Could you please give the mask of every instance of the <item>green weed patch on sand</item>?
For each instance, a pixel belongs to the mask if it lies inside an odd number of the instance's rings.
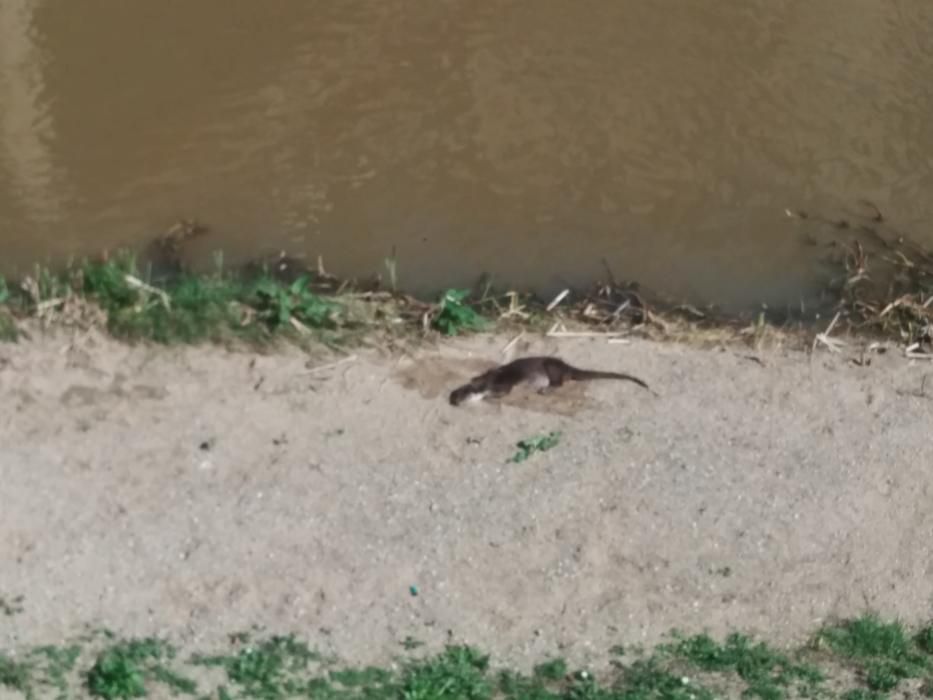
[[[875,692],[893,691],[903,680],[913,678],[925,678],[927,682],[926,689],[933,697],[933,626],[927,626],[917,631],[912,637],[900,622],[885,622],[874,616],[866,616],[823,629],[818,635],[814,643],[830,650],[854,668],[869,690]]]
[[[649,652],[613,647],[606,667],[597,669],[573,668],[561,657],[545,658],[527,673],[498,665],[486,654],[470,646],[451,644],[436,653],[418,656],[408,644],[389,667],[355,667],[324,656],[293,636],[230,635],[227,649],[204,652],[181,652],[166,641],[149,638],[121,640],[106,633],[63,647],[44,646],[0,655],[0,687],[13,698],[94,696],[105,700],[173,696],[197,698],[283,700],[287,698],[434,700],[676,700],[832,698],[859,700],[930,695],[933,690],[933,656],[930,649],[933,632],[929,626],[910,632],[898,622],[886,622],[869,615],[819,629],[811,642],[798,649],[780,649],[738,633],[719,641],[705,634],[685,636],[674,633],[669,641]]]
[[[558,445],[561,437],[561,432],[553,431],[549,433],[524,439],[516,443],[516,452],[506,461],[509,463],[520,463],[525,461],[538,452],[543,452],[552,449]]]

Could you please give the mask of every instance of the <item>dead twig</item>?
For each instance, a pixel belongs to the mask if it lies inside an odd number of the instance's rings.
[[[133,276],[125,273],[124,280],[129,286],[137,290],[156,296],[161,302],[166,309],[171,309],[171,301],[169,295],[164,291],[152,286]]]
[[[547,337],[558,338],[617,338],[626,336],[628,333],[615,331],[578,331],[556,330],[551,329],[546,333]]]
[[[922,343],[916,342],[905,348],[905,357],[910,359],[933,360],[933,353],[930,353],[919,351]]]
[[[293,316],[289,318],[290,325],[303,335],[311,335],[311,330],[306,325]]]
[[[516,317],[523,319],[529,318],[530,314],[525,311],[525,307],[519,302],[519,294],[514,291],[510,291],[506,295],[509,299],[509,308],[500,314],[500,319],[504,319]]]
[[[831,352],[836,353],[841,351],[839,350],[847,344],[838,338],[832,338],[830,335],[835,327],[841,316],[841,312],[837,312],[825,331],[816,335],[813,342],[812,350],[815,351],[818,344],[826,347]]]
[[[504,346],[501,351],[502,356],[507,358],[510,352],[520,340],[524,337],[525,333],[524,331],[521,331]]]
[[[351,355],[334,362],[307,369],[299,373],[301,376],[313,374],[331,369],[356,361],[358,356],[354,355]]]
[[[631,300],[628,299],[623,302],[613,311],[612,315],[614,318],[618,318],[621,316],[622,312],[626,310],[631,304]]]
[[[560,304],[570,293],[570,289],[565,289],[557,295],[547,306],[545,310],[548,312],[550,312]]]

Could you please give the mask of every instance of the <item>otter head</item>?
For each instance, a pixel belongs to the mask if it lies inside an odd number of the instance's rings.
[[[484,394],[483,390],[477,387],[472,381],[452,391],[449,397],[449,403],[455,407],[466,401],[473,399],[481,399]]]

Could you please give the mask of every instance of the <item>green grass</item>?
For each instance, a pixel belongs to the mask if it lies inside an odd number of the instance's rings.
[[[553,431],[549,433],[524,439],[516,443],[516,452],[506,461],[510,463],[520,463],[525,461],[538,452],[543,452],[554,448],[559,444],[561,436],[559,432]]]
[[[329,680],[348,688],[363,688],[386,685],[391,681],[392,675],[388,670],[370,666],[360,669],[356,669],[352,668],[332,671],[329,674]]]
[[[37,266],[32,272],[9,284],[0,277],[0,340],[16,341],[26,319],[39,319],[45,326],[76,325],[83,327],[104,323],[111,334],[120,339],[164,343],[188,343],[243,341],[259,345],[281,338],[292,341],[343,345],[370,339],[374,333],[405,339],[421,337],[428,331],[450,336],[495,329],[543,332],[557,321],[572,326],[596,326],[603,330],[637,326],[646,329],[647,300],[627,287],[600,284],[588,293],[575,294],[553,309],[532,293],[494,292],[489,282],[480,292],[450,287],[432,302],[417,299],[398,290],[397,259],[393,256],[385,260],[389,291],[377,284],[350,285],[322,272],[309,272],[299,279],[284,281],[292,272],[250,263],[230,272],[223,268],[222,256],[215,256],[215,269],[205,274],[176,273],[156,279],[129,253],[121,252],[103,258],[72,263],[59,271]],[[719,344],[727,333],[737,340],[745,338],[737,333],[745,326],[744,318],[710,314],[704,321],[678,322],[678,306],[661,300],[652,305],[651,318],[666,317],[664,323],[651,326],[667,337],[704,343],[702,326],[712,332]],[[791,330],[781,336],[790,339]]]
[[[24,662],[12,658],[4,654],[0,654],[0,685],[12,690],[18,691],[26,695],[31,687],[32,682],[30,666]]]
[[[887,695],[875,691],[863,689],[854,689],[844,692],[840,700],[886,700]]]
[[[225,273],[219,253],[215,272],[205,276],[171,277],[155,280],[124,252],[57,271],[39,267],[12,285],[0,277],[0,341],[18,338],[17,319],[38,314],[46,321],[74,317],[57,311],[75,295],[104,307],[108,326],[117,337],[166,343],[245,338],[255,343],[282,334],[295,338],[306,336],[331,344],[359,339],[362,331],[422,333],[427,327],[449,336],[496,327],[542,331],[556,323],[595,327],[604,330],[638,327],[643,334],[706,345],[730,341],[760,345],[772,337],[783,345],[812,347],[814,321],[842,309],[842,322],[848,331],[867,337],[885,337],[900,343],[918,341],[933,318],[933,310],[924,302],[929,299],[933,256],[899,233],[889,239],[872,225],[853,226],[850,231],[866,239],[855,248],[852,241],[837,241],[845,255],[831,263],[842,275],[807,311],[792,312],[788,309],[763,310],[752,299],[743,313],[728,313],[711,306],[698,309],[613,279],[594,280],[589,290],[576,290],[553,306],[535,295],[514,291],[494,294],[489,279],[474,291],[449,288],[433,304],[415,299],[400,292],[396,251],[382,261],[389,293],[381,281],[364,289],[379,292],[368,296],[320,271],[294,283],[281,281],[259,262],[242,265],[240,274]],[[864,276],[870,247],[873,260],[888,272]],[[292,274],[292,265],[276,268],[283,276]],[[254,278],[256,270],[264,270],[261,281]]]
[[[440,301],[437,313],[433,321],[434,328],[445,335],[452,336],[468,331],[481,330],[487,326],[487,320],[472,306],[465,301],[469,295],[469,290],[450,289],[445,292]]]
[[[933,680],[933,657],[930,646],[932,633],[930,626],[923,628],[912,637],[899,621],[886,622],[874,615],[866,615],[855,619],[825,627],[816,636],[815,645],[827,647],[836,655],[844,659],[855,668],[868,690],[882,693],[896,689],[905,679],[925,679],[928,683]]]
[[[65,698],[68,694],[68,685],[81,653],[81,645],[71,644],[61,647],[48,645],[38,647],[32,650],[30,658],[33,662],[40,684],[57,689],[59,698]]]
[[[15,341],[18,337],[16,325],[12,316],[4,307],[9,301],[11,297],[10,290],[4,277],[0,274],[0,341]]]
[[[542,663],[535,666],[533,670],[534,677],[545,680],[556,681],[565,677],[568,673],[568,669],[566,661],[561,658],[556,658]]]
[[[61,699],[88,695],[106,700],[150,697],[185,696],[217,700],[285,700],[293,697],[320,700],[717,700],[724,697],[769,700],[816,698],[843,700],[889,700],[894,692],[932,697],[933,679],[930,674],[930,625],[910,631],[902,625],[868,615],[820,629],[809,644],[797,649],[778,648],[739,633],[718,640],[706,634],[684,636],[674,633],[668,641],[649,650],[633,647],[623,653],[617,645],[607,651],[608,666],[597,672],[573,667],[562,657],[547,657],[524,672],[494,663],[489,655],[475,647],[451,644],[431,654],[406,649],[389,667],[347,665],[322,655],[294,636],[262,635],[255,631],[230,635],[225,650],[181,655],[167,642],[151,638],[120,640],[108,632],[83,638],[81,645],[42,646],[0,656],[0,689],[13,697],[47,697],[49,688]],[[906,690],[907,679],[920,691]]]
[[[616,697],[626,700],[713,700],[716,696],[713,690],[687,677],[673,672],[654,656],[650,658],[636,661],[621,671],[621,677],[616,687],[619,693]]]
[[[255,644],[250,644],[248,638],[240,637],[245,645],[234,654],[208,655],[195,655],[191,661],[194,665],[222,668],[225,672],[229,683],[240,690],[244,697],[272,700],[291,696],[308,690],[308,680],[302,679],[302,675],[322,657],[309,649],[307,645],[291,636],[274,636]]]
[[[868,615],[835,625],[828,626],[819,632],[818,639],[826,644],[834,651],[847,657],[859,657],[863,658],[874,657],[901,658],[911,652],[911,643],[909,637],[902,624],[898,622],[885,622],[873,615]]]
[[[0,276],[0,340],[15,341],[18,336],[16,318],[40,317],[43,321],[74,320],[67,306],[76,300],[98,306],[105,314],[107,330],[115,337],[127,340],[146,340],[166,344],[242,339],[255,344],[282,337],[294,340],[310,339],[332,344],[348,341],[371,329],[395,332],[400,328],[423,331],[423,313],[413,314],[406,306],[409,300],[403,295],[392,295],[363,303],[333,287],[333,280],[309,273],[287,283],[264,271],[248,277],[224,272],[220,264],[212,274],[175,276],[158,285],[139,269],[132,254],[120,253],[104,260],[84,261],[56,274],[40,266],[14,286]],[[449,336],[486,328],[487,321],[467,299],[467,290],[448,290],[428,314],[433,329]]]
[[[148,693],[147,685],[154,682],[162,683],[177,693],[194,694],[197,690],[194,682],[165,666],[174,658],[174,649],[168,643],[152,638],[116,642],[99,653],[94,663],[86,674],[86,690],[93,696],[109,700],[143,697]]]
[[[209,276],[183,276],[162,289],[142,287],[130,281],[139,277],[132,259],[122,258],[105,262],[87,263],[81,269],[81,293],[95,301],[106,311],[109,329],[115,336],[130,339],[147,339],[162,343],[181,342],[189,343],[235,336],[255,338],[281,333],[335,330],[348,320],[342,316],[342,305],[310,291],[310,277],[302,277],[287,285],[269,276],[246,281],[219,273]]]
[[[659,649],[672,657],[685,662],[705,672],[732,672],[746,684],[745,696],[767,700],[780,700],[786,697],[790,685],[816,687],[824,680],[823,675],[811,665],[797,662],[784,652],[775,649],[763,642],[755,642],[746,636],[735,633],[728,636],[722,644],[704,634],[688,637],[671,644],[664,645]]]
[[[929,624],[919,629],[915,635],[914,640],[918,648],[923,652],[929,655],[933,655],[933,624]]]
[[[12,316],[5,313],[3,309],[0,309],[0,342],[14,342],[18,340],[19,334],[15,321]]]
[[[399,685],[399,696],[408,700],[431,700],[448,697],[466,700],[485,700],[492,697],[493,688],[489,672],[489,657],[468,646],[450,646],[441,653],[426,660],[414,662],[405,666]]]
[[[10,298],[8,289],[5,280],[0,275],[0,342],[13,342],[17,340],[19,335],[16,323],[14,317],[7,307]]]

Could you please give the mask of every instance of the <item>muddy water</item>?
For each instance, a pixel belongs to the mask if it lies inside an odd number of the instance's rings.
[[[0,22],[0,267],[8,273],[31,263],[123,245],[140,245],[181,217],[198,218],[213,231],[189,250],[195,261],[205,262],[216,248],[233,260],[282,249],[314,259],[320,254],[336,274],[365,275],[382,270],[384,257],[395,248],[400,282],[416,290],[471,281],[484,270],[499,280],[543,289],[591,280],[602,273],[604,257],[615,274],[694,301],[793,303],[816,284],[816,255],[784,208],[817,209],[835,216],[863,197],[874,200],[897,225],[933,239],[933,2],[922,0],[595,0],[583,4],[553,0],[275,0],[162,0],[155,2],[1,0]]]

